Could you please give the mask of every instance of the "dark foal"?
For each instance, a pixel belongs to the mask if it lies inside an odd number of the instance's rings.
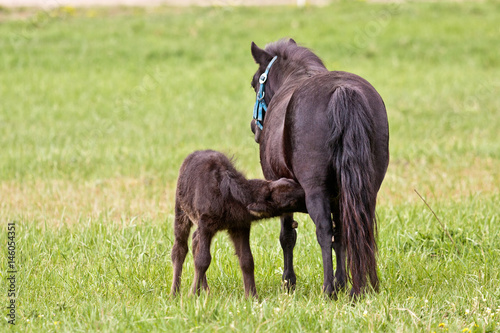
[[[195,271],[192,293],[199,293],[202,286],[208,291],[206,273],[211,261],[210,246],[212,237],[220,230],[227,230],[234,245],[242,271],[246,296],[257,296],[254,277],[254,263],[249,241],[251,221],[277,216],[285,213],[305,210],[304,192],[297,182],[284,178],[274,181],[255,179],[248,180],[236,170],[229,159],[221,153],[207,150],[194,152],[186,158],[181,167],[177,186],[175,210],[175,240],[171,256],[174,270],[171,292],[175,296],[179,290],[183,264],[188,250],[188,239],[193,223],[199,226],[194,233],[192,242]]]

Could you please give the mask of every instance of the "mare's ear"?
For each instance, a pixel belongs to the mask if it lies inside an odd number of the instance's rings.
[[[265,203],[253,203],[249,205],[248,204],[247,208],[251,215],[255,216],[259,218],[265,218],[270,216],[268,207]]]
[[[295,40],[291,38],[290,37],[289,42],[296,45],[297,44]]]
[[[269,53],[264,50],[260,48],[253,42],[252,41],[251,48],[251,52],[254,59],[257,64],[265,64],[271,61],[273,57]]]

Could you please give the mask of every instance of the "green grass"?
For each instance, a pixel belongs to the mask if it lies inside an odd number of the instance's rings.
[[[0,10],[0,165],[1,277],[4,282],[7,274],[7,222],[16,220],[17,307],[15,328],[2,319],[0,327],[23,331],[293,331],[466,332],[500,331],[500,141],[498,136],[500,125],[500,58],[498,54],[500,9],[499,2],[376,4],[341,1],[325,8],[306,7],[226,8],[75,9],[68,7],[50,11]],[[256,68],[249,51],[252,39],[260,46],[287,35],[316,51],[330,69],[350,71],[369,79],[383,97],[389,112],[391,163],[378,199],[380,294],[370,294],[353,306],[344,294],[336,302],[321,295],[322,263],[313,223],[306,215],[298,214],[299,234],[294,254],[299,286],[291,295],[280,289],[282,254],[278,239],[279,225],[277,219],[256,224],[251,233],[259,300],[245,300],[241,274],[228,237],[221,232],[212,243],[213,262],[207,273],[212,294],[189,298],[188,293],[193,274],[192,255],[187,256],[180,298],[170,299],[173,206],[177,173],[184,157],[195,149],[211,148],[237,156],[237,165],[248,177],[261,177],[258,152],[249,128],[254,97],[249,81]],[[8,302],[6,283],[1,283],[0,300],[4,319]],[[413,190],[421,192],[446,228],[446,232]]]

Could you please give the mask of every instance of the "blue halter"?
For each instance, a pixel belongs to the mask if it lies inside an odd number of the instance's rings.
[[[253,117],[256,121],[257,126],[262,130],[263,128],[263,120],[265,113],[267,110],[267,105],[264,99],[265,93],[264,91],[265,87],[265,83],[267,80],[268,74],[271,67],[277,58],[276,55],[270,62],[267,67],[264,73],[260,75],[259,81],[260,85],[259,90],[257,94],[253,112]]]

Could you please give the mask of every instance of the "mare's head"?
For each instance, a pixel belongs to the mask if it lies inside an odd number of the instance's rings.
[[[283,178],[275,181],[265,181],[259,190],[254,202],[247,207],[251,214],[259,218],[264,218],[278,216],[286,213],[290,213],[305,210],[305,194],[303,189],[298,183],[291,179]]]
[[[320,58],[315,55],[312,51],[304,47],[298,46],[293,39],[282,39],[269,44],[263,49],[259,48],[253,41],[251,45],[251,52],[255,61],[259,66],[252,79],[251,84],[257,94],[260,87],[259,79],[275,56],[277,57],[269,71],[264,87],[264,102],[269,105],[273,97],[280,88],[284,85],[293,85],[298,83],[301,78],[305,78],[326,70],[324,65]],[[252,120],[251,125],[252,132],[255,134],[255,139],[258,143],[261,130],[256,124],[256,120]]]

